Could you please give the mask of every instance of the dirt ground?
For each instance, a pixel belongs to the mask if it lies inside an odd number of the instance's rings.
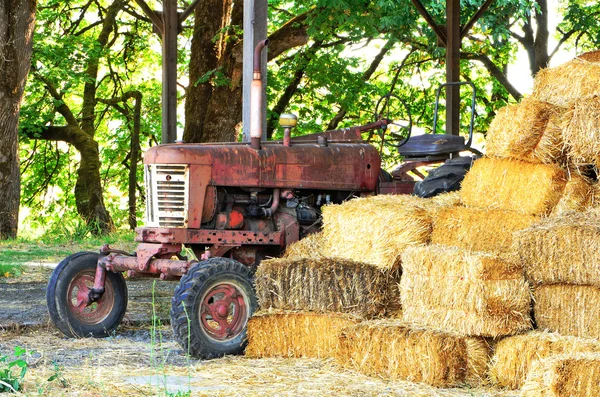
[[[206,361],[187,358],[181,348],[175,343],[167,322],[170,300],[175,282],[156,282],[154,301],[163,325],[151,324],[153,280],[128,280],[130,302],[125,322],[112,337],[101,339],[67,339],[49,321],[45,306],[45,289],[50,270],[35,269],[17,279],[0,281],[0,356],[10,354],[16,346],[26,347],[27,351],[28,370],[23,396],[167,396],[171,397],[194,396],[432,396],[448,397],[469,396],[489,396],[508,397],[517,396],[518,392],[498,391],[487,389],[439,389],[407,382],[395,382],[364,376],[340,367],[330,360],[298,359],[254,359],[235,357]]]

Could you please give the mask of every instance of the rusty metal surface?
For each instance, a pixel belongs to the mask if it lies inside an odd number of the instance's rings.
[[[135,241],[151,243],[173,243],[192,244],[215,245],[240,245],[244,244],[255,245],[283,245],[284,241],[283,233],[279,231],[267,233],[255,232],[243,230],[216,230],[173,228],[136,228],[137,234]]]
[[[201,223],[206,223],[213,219],[215,215],[217,210],[216,206],[217,202],[217,190],[215,186],[208,186],[205,192],[203,208],[202,209],[202,214]]]
[[[285,147],[281,144],[273,145],[265,145],[258,152],[247,145],[219,145],[187,144],[155,146],[147,151],[144,157],[144,163],[151,164],[190,163],[190,190],[194,189],[199,173],[204,177],[209,176],[209,184],[219,186],[314,189],[357,191],[373,191],[376,187],[381,161],[376,149],[371,144],[357,143],[339,143],[320,146],[315,143],[295,144],[290,147]],[[195,207],[194,211],[200,212],[196,217],[201,218],[202,210]],[[190,214],[189,224],[194,224],[194,217]],[[194,171],[195,166],[201,166],[200,170]],[[197,190],[206,189],[201,186]]]
[[[169,259],[151,259],[143,271],[139,269],[137,258],[132,256],[118,255],[113,256],[109,256],[102,262],[104,267],[109,271],[116,272],[125,272],[134,271],[136,276],[155,275],[160,275],[161,279],[166,279],[169,277],[180,277],[187,272],[190,267],[194,264],[194,261],[177,260]]]
[[[378,194],[382,195],[395,194],[412,194],[414,189],[415,181],[410,182],[406,181],[402,182],[393,181],[395,182],[380,182],[378,190]]]
[[[190,177],[189,182],[189,191],[190,197],[188,207],[188,227],[193,228],[199,228],[205,217],[206,213],[214,211],[216,208],[208,208],[205,212],[204,208],[205,202],[207,206],[215,205],[209,200],[211,200],[210,196],[211,192],[206,193],[211,179],[211,169],[210,165],[205,165],[191,164],[189,172]],[[206,199],[202,199],[204,196]]]

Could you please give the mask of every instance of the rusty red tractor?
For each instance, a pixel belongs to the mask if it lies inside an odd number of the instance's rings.
[[[369,125],[290,138],[290,129],[296,124],[293,115],[282,116],[283,141],[261,141],[260,103],[253,102],[253,119],[250,143],[183,144],[179,143],[156,146],[145,152],[144,160],[147,206],[145,226],[136,230],[139,244],[133,255],[104,246],[99,253],[83,252],[69,256],[58,265],[51,277],[47,292],[47,304],[52,321],[65,335],[73,337],[102,337],[111,334],[123,319],[127,305],[127,289],[123,272],[130,277],[158,277],[162,280],[180,279],[172,300],[171,321],[175,337],[187,352],[196,357],[210,358],[243,352],[248,320],[257,307],[252,281],[253,273],[262,258],[279,256],[288,245],[320,229],[320,206],[341,202],[359,195],[411,193],[415,182],[403,179],[405,170],[393,177],[381,170],[381,158],[377,148],[361,140],[364,131],[386,128],[390,124],[386,118]],[[253,99],[260,97],[260,65],[255,66]],[[446,157],[465,149],[465,139],[457,150],[455,137],[450,137]],[[184,245],[195,253],[198,260],[188,260],[181,255]],[[420,161],[427,161],[428,153],[423,153]]]

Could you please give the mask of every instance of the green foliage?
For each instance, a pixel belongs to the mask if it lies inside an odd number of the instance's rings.
[[[102,29],[101,21],[111,3],[107,0],[97,2],[82,0],[63,2],[55,0],[42,0],[38,5],[32,68],[21,110],[20,126],[22,131],[35,132],[46,126],[66,126],[64,114],[58,108],[62,103],[67,104],[76,117],[82,110],[84,86],[89,80],[90,63],[99,58],[96,97],[108,100],[119,97],[128,91],[135,90],[142,93],[141,135],[140,140],[143,149],[155,144],[160,133],[161,116],[160,93],[160,43],[158,37],[153,34],[149,25],[124,11],[129,5],[125,4],[117,16],[115,27],[109,36],[107,48],[101,48],[97,41]],[[83,228],[75,209],[74,191],[80,154],[72,145],[62,142],[32,139],[30,135],[23,135],[21,139],[22,179],[22,222],[26,227],[20,230],[38,236],[38,230],[47,229],[49,233],[64,232],[84,236],[90,231]],[[105,204],[117,226],[126,226],[128,217],[127,193],[131,135],[133,130],[133,99],[114,106],[98,102],[96,106],[96,115],[94,137],[100,149],[101,172]],[[143,167],[138,161],[138,197],[137,215],[141,220],[143,212]],[[61,95],[61,100],[54,99],[47,89],[50,83]]]
[[[5,392],[17,392],[21,390],[27,370],[27,363],[24,358],[27,350],[19,346],[16,346],[12,355],[0,355],[0,393]]]
[[[435,89],[445,80],[445,51],[432,30],[409,1],[378,0],[269,0],[269,32],[273,33],[284,26],[293,18],[306,13],[307,18],[294,24],[295,29],[305,22],[309,39],[307,45],[293,48],[268,63],[268,93],[269,119],[276,120],[280,111],[296,113],[300,119],[294,134],[306,134],[324,130],[340,111],[345,114],[335,128],[372,123],[376,101],[390,91],[404,100],[410,109],[415,131],[432,132]],[[64,115],[56,109],[64,102],[79,118],[90,59],[99,59],[98,97],[105,99],[115,98],[130,90],[140,91],[143,96],[141,128],[142,150],[158,143],[161,124],[160,42],[148,23],[132,16],[132,3],[124,2],[106,48],[99,48],[97,40],[101,27],[100,22],[111,2],[82,0],[41,0],[38,5],[32,73],[22,107],[21,127],[34,134],[21,137],[23,220],[30,235],[39,235],[38,229],[47,229],[47,235],[68,234],[82,239],[91,232],[76,215],[73,193],[80,158],[77,150],[64,142],[35,140],[44,126],[65,125]],[[472,81],[478,90],[474,131],[484,134],[496,111],[514,99],[478,58],[483,56],[505,73],[523,42],[523,29],[540,9],[537,0],[495,0],[462,41],[461,80]],[[102,103],[97,104],[94,137],[100,148],[101,174],[107,207],[118,227],[126,227],[128,214],[127,196],[133,104],[131,100],[116,107]],[[597,2],[560,0],[562,18],[554,35],[561,45],[581,51],[596,48],[600,42],[600,6]],[[210,82],[214,86],[229,86],[233,79],[229,71],[220,64],[189,85]],[[188,73],[191,30],[185,29],[179,38],[178,71],[182,77]],[[382,146],[380,133],[364,136],[381,150],[386,168],[401,161],[394,149]],[[423,5],[439,25],[445,23],[445,3],[435,0],[422,0]],[[242,34],[241,27],[225,23],[214,40],[237,43]],[[461,89],[461,133],[467,135],[471,96],[467,89]],[[462,0],[461,25],[465,25],[482,4],[482,0]],[[142,164],[138,168],[138,219],[143,216]],[[371,76],[364,76],[385,44],[391,46]],[[272,109],[291,88],[293,93],[282,110]],[[445,132],[444,100],[442,95],[438,131]],[[62,93],[61,99],[53,98],[47,91],[48,81]],[[283,132],[275,129],[274,138],[281,138]],[[393,117],[407,118],[400,112]]]

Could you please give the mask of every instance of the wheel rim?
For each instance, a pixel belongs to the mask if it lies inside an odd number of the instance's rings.
[[[67,299],[67,307],[71,315],[80,322],[87,325],[93,325],[101,322],[106,319],[113,309],[114,305],[114,290],[111,283],[107,279],[105,283],[105,291],[101,298],[95,302],[88,303],[88,296],[94,284],[95,271],[84,271],[77,274],[71,281],[69,285]]]
[[[248,312],[249,300],[243,290],[237,283],[230,282],[213,285],[202,297],[199,310],[200,325],[203,332],[211,339],[221,342],[233,339],[239,335],[244,329],[248,319]]]

